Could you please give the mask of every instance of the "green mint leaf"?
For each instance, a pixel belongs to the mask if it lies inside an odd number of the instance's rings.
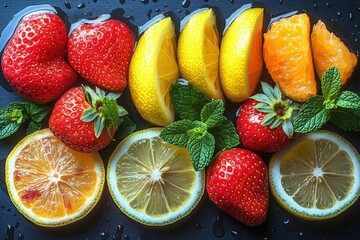
[[[39,123],[49,114],[50,110],[50,109],[48,106],[35,103],[31,102],[26,102],[25,107],[26,112],[30,119],[35,122]]]
[[[36,131],[41,129],[41,123],[33,121],[30,121],[29,125],[28,125],[26,130],[26,134],[30,134]]]
[[[339,97],[341,90],[341,81],[340,74],[339,70],[335,67],[329,67],[325,72],[322,77],[321,86],[322,93],[324,97],[325,100],[335,100]]]
[[[195,127],[187,132],[189,136],[189,137],[201,139],[202,138],[206,135],[207,131],[207,125],[204,123],[200,121],[195,121],[193,122],[194,126]]]
[[[3,117],[6,122],[11,123],[9,122],[14,122],[18,124],[21,124],[27,120],[28,118],[27,114],[25,114],[24,115],[26,102],[12,102],[6,107],[3,113],[4,117]]]
[[[121,122],[121,118],[119,117],[120,113],[119,105],[118,105],[116,100],[111,98],[106,98],[106,97],[102,99],[101,118],[104,118],[104,120],[106,123],[106,125],[110,125],[111,126],[116,127],[120,126]],[[127,113],[125,109],[122,108],[123,111],[124,109],[126,113],[125,114]]]
[[[330,111],[324,107],[324,100],[325,100],[323,96],[316,96],[311,98],[301,106],[299,113],[295,119],[294,124],[295,131],[300,133],[304,133],[316,130],[321,128],[328,120],[330,116]]]
[[[192,163],[195,170],[198,171],[202,170],[210,164],[215,148],[215,141],[214,136],[207,132],[206,133],[202,138],[198,138],[196,135],[192,136],[189,136],[189,138],[187,146]]]
[[[185,85],[178,83],[172,85],[170,92],[171,99],[174,109],[178,116],[182,119],[188,119],[193,121],[196,120],[200,120],[200,113],[205,104],[210,102],[210,100],[207,96],[197,89],[190,85]]]
[[[340,128],[344,129],[346,131],[360,131],[360,123],[359,118],[360,120],[360,109],[340,108],[337,109],[332,111],[330,117],[330,121],[335,125]]]
[[[217,123],[222,117],[224,113],[225,109],[224,105],[222,100],[215,100],[211,102],[206,104],[201,111],[200,116],[201,121],[203,122],[210,128],[216,125]]]
[[[4,138],[8,137],[13,134],[19,129],[21,125],[16,123],[17,122],[9,122],[11,123],[4,124],[0,124],[0,139],[4,139]]]
[[[180,120],[172,123],[164,128],[161,133],[160,136],[161,139],[174,145],[181,147],[187,147],[189,137],[188,135],[188,131],[192,130],[195,126],[195,124],[190,120],[184,119],[186,120]]]
[[[339,107],[343,108],[356,109],[360,109],[360,97],[356,93],[349,91],[343,91],[338,98],[337,102],[336,100],[336,105]]]
[[[132,133],[136,130],[136,126],[135,122],[132,121],[128,115],[122,117],[122,122],[120,126],[118,128],[115,134],[114,138],[117,140],[121,140],[128,136],[128,135]]]
[[[220,150],[224,150],[229,149],[235,147],[240,143],[239,141],[239,137],[237,133],[236,129],[234,125],[230,120],[223,116],[218,122],[217,125],[207,130],[214,136],[215,140],[215,144],[216,148]]]

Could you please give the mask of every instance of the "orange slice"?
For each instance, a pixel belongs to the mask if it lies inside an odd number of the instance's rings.
[[[77,221],[86,216],[99,200],[103,189],[105,178],[105,170],[100,156],[97,152],[93,153],[84,153],[78,152],[67,147],[47,129],[43,129],[25,137],[16,145],[7,158],[5,169],[7,189],[11,200],[18,210],[28,219],[32,222],[38,225],[48,227],[57,227],[66,225]]]

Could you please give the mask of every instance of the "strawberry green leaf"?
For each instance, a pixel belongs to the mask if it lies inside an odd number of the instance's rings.
[[[208,128],[210,128],[216,125],[217,123],[222,117],[224,113],[225,109],[224,105],[222,100],[215,100],[211,102],[206,104],[201,111],[200,116],[201,121],[205,123],[206,124]]]
[[[188,136],[188,131],[192,130],[195,126],[193,122],[193,121],[185,119],[184,120],[180,120],[172,123],[164,128],[161,133],[160,136],[161,139],[174,145],[181,147],[185,147],[187,146],[189,137]]]
[[[95,119],[94,124],[95,135],[98,139],[99,138],[105,126],[105,119],[100,117],[99,117]]]
[[[90,122],[94,120],[94,119],[98,117],[99,114],[98,113],[95,109],[91,108],[87,108],[89,109],[85,109],[83,113],[82,112],[81,120],[85,122]]]
[[[340,128],[344,129],[346,131],[360,131],[360,120],[359,122],[360,116],[360,109],[340,108],[337,109],[332,111],[330,117],[330,121],[335,125]]]
[[[215,140],[215,145],[217,149],[221,150],[225,150],[230,149],[236,146],[240,143],[239,140],[239,136],[234,125],[230,120],[223,116],[216,126],[208,129],[209,132],[214,136]]]
[[[329,67],[325,72],[322,77],[321,86],[322,93],[324,97],[325,100],[335,100],[339,97],[341,90],[341,81],[340,74],[339,70],[335,67]]]
[[[302,106],[296,118],[295,117],[294,125],[295,131],[300,133],[304,133],[316,130],[321,128],[328,120],[330,116],[330,111],[324,107],[324,102],[325,100],[323,96],[316,96],[311,98],[306,102]]]
[[[178,83],[172,85],[170,93],[171,100],[174,107],[174,109],[178,116],[182,119],[196,120],[200,120],[200,113],[205,104],[210,102],[210,100],[207,96],[197,89],[190,85],[185,85]]]
[[[360,109],[360,97],[356,93],[349,91],[342,91],[340,95],[336,102],[336,104],[338,107],[345,108],[356,109]]]
[[[202,138],[198,138],[198,136],[196,135],[190,135],[187,147],[189,151],[190,158],[192,162],[193,166],[196,171],[199,171],[203,169],[209,165],[213,156],[215,148],[215,141],[214,136],[207,132],[206,133]]]

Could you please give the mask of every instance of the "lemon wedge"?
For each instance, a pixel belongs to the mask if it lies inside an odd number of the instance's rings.
[[[220,43],[218,30],[214,10],[210,8],[203,8],[194,12],[182,21],[182,26],[179,38],[178,45],[177,54],[180,72],[181,76],[189,82],[193,86],[211,98],[216,99],[223,99],[224,97],[222,91],[221,91],[218,67],[219,59],[219,49]]]
[[[138,42],[130,63],[129,70],[129,89],[135,106],[139,113],[144,119],[152,124],[159,126],[165,126],[174,121],[175,115],[169,94],[171,86],[179,77],[179,72],[176,57],[176,42],[175,25],[170,17],[164,17],[153,24],[144,31]]]
[[[262,54],[262,34],[264,10],[263,8],[251,8],[246,10],[240,9],[230,16],[227,23],[229,26],[225,31],[221,44],[219,65],[220,79],[222,89],[226,97],[233,102],[242,102],[251,96],[254,92],[261,75],[263,65]]]

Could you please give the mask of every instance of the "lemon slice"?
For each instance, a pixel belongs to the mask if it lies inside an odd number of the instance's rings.
[[[179,72],[176,57],[176,40],[175,27],[171,17],[166,17],[156,22],[144,31],[138,42],[130,63],[129,70],[129,88],[134,104],[142,118],[154,125],[163,126],[167,125],[174,121],[175,115],[169,94],[171,85],[179,78]]]
[[[219,66],[221,86],[226,97],[233,102],[241,102],[250,97],[255,90],[260,78],[263,64],[262,53],[262,33],[264,10],[263,8],[251,8],[246,10],[240,9],[229,18],[227,24],[231,24],[227,28],[221,41]]]
[[[283,150],[273,155],[270,162],[269,169],[269,176],[271,189],[273,194],[279,203],[287,210],[298,217],[309,220],[318,220],[331,218],[336,216],[341,213],[353,204],[359,196],[360,184],[360,156],[354,147],[346,140],[340,136],[329,131],[318,131],[299,136],[294,141]]]
[[[32,222],[38,225],[48,227],[57,227],[67,225],[76,221],[86,216],[99,200],[104,186],[105,178],[105,171],[101,157],[97,152],[91,153],[82,153],[71,149],[66,146],[47,129],[43,129],[25,137],[16,145],[7,158],[5,168],[7,189],[11,200],[18,210],[28,219]]]
[[[173,223],[189,214],[199,202],[204,192],[205,186],[205,171],[200,171],[196,172],[193,167],[186,149],[177,147],[168,143],[162,141],[159,136],[162,128],[151,128],[141,131],[135,132],[123,140],[118,146],[110,158],[107,169],[107,180],[109,189],[112,197],[117,205],[124,214],[136,221],[147,226],[163,226]]]
[[[224,99],[221,89],[218,67],[219,59],[219,49],[220,43],[215,14],[213,9],[203,8],[194,12],[182,21],[183,25],[180,34],[178,44],[177,54],[180,72],[181,76],[187,80],[192,85],[201,91],[209,97],[215,99]]]

